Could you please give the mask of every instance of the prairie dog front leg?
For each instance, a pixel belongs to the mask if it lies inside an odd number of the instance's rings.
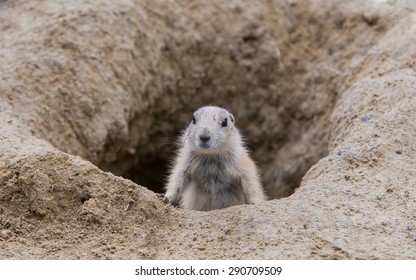
[[[190,181],[190,177],[187,173],[187,165],[184,161],[185,161],[184,157],[181,152],[178,157],[176,161],[175,165],[169,177],[167,186],[166,187],[166,192],[163,198],[164,201],[173,205],[177,207],[180,203],[183,191],[186,188]]]

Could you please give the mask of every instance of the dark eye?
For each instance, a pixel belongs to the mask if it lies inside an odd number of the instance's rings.
[[[195,116],[193,116],[192,121],[193,124],[197,123],[196,122]]]
[[[223,127],[227,127],[228,123],[228,119],[226,118],[222,121],[221,126]]]

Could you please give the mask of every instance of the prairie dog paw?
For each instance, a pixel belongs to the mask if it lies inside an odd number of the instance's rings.
[[[176,207],[180,204],[179,203],[177,199],[171,196],[169,196],[166,194],[161,194],[160,197],[161,198],[163,202],[168,203]]]

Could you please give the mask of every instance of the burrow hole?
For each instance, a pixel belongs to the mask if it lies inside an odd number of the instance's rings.
[[[287,18],[287,30],[261,29],[257,27],[247,27],[241,37],[224,47],[213,45],[209,39],[203,44],[190,44],[185,54],[180,48],[173,45],[166,48],[168,53],[164,55],[179,65],[177,70],[182,74],[175,78],[180,87],[171,86],[145,115],[151,119],[146,141],[138,146],[134,156],[126,155],[119,158],[119,163],[125,167],[119,175],[130,179],[158,193],[162,193],[176,148],[175,141],[179,134],[190,122],[194,111],[199,107],[205,105],[215,105],[224,107],[234,114],[237,126],[244,136],[246,144],[259,168],[264,188],[270,199],[286,197],[292,194],[300,185],[303,177],[312,166],[328,154],[328,143],[331,115],[342,85],[343,71],[348,68],[348,58],[365,54],[364,50],[371,47],[380,29],[367,24],[361,17],[347,17],[334,10],[324,18],[319,15],[299,13]],[[187,69],[200,69],[199,79],[194,77],[193,72],[186,72]],[[269,47],[272,40],[279,48],[279,53]],[[142,116],[134,120],[138,122],[144,120]],[[181,61],[186,61],[187,65],[180,65]],[[350,34],[360,34],[352,38]],[[196,63],[195,67],[189,64]]]

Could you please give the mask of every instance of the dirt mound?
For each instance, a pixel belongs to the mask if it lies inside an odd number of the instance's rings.
[[[415,258],[416,221],[415,161],[416,125],[413,121],[416,104],[414,100],[416,53],[413,49],[415,14],[402,3],[323,1],[175,1],[131,1],[101,3],[67,0],[50,2],[0,1],[0,71],[2,79],[0,86],[0,205],[0,258],[297,258]],[[191,113],[204,103],[223,106],[232,111],[261,170],[264,185],[271,200],[261,205],[246,205],[208,212],[187,211],[164,205],[158,197],[172,155],[177,134],[190,120]]]

